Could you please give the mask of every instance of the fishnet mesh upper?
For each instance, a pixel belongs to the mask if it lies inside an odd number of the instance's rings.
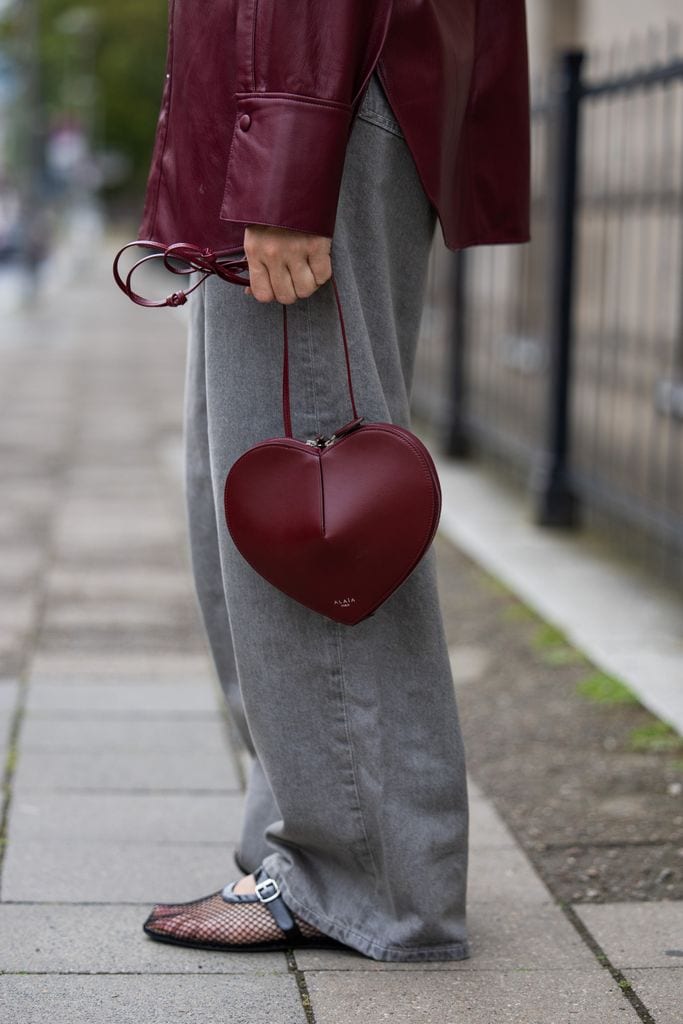
[[[285,934],[279,927],[267,907],[260,902],[232,903],[226,902],[218,892],[197,900],[175,905],[157,905],[146,923],[147,928],[158,934],[178,939],[205,943],[234,944],[246,945],[286,939]],[[321,934],[318,929],[292,915],[305,938]]]

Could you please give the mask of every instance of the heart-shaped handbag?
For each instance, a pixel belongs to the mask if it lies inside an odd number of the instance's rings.
[[[332,278],[345,354],[349,397],[353,418],[329,436],[303,440],[293,438],[290,411],[287,309],[283,303],[283,330],[284,338],[282,400],[285,437],[268,438],[251,447],[234,462],[227,475],[224,492],[225,519],[234,544],[252,568],[274,586],[304,606],[343,624],[354,625],[369,617],[405,581],[427,551],[437,529],[441,508],[441,491],[434,463],[424,444],[411,431],[391,423],[367,422],[358,414],[353,391],[347,338],[336,281]]]
[[[282,401],[285,437],[266,439],[239,456],[227,475],[224,493],[225,517],[230,536],[246,561],[271,584],[307,607],[338,622],[353,625],[370,616],[403,583],[425,554],[436,532],[441,510],[441,492],[436,470],[428,450],[410,430],[386,422],[365,423],[355,406],[346,333],[336,281],[332,279],[345,354],[348,388],[353,419],[328,436],[300,441],[292,436],[290,411],[287,312],[283,303],[284,344]],[[247,258],[230,253],[218,253],[184,241],[167,246],[152,240],[137,240],[120,248],[112,268],[117,285],[136,303],[146,307],[181,306],[210,274],[241,286],[249,284]],[[184,278],[196,273],[198,279],[189,287],[157,300],[144,297],[133,288],[135,271],[151,262],[161,262],[167,270]],[[146,253],[126,272],[120,269],[122,255],[135,247]]]

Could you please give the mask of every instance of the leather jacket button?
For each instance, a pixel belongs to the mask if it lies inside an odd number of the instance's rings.
[[[239,126],[242,131],[246,131],[250,128],[251,120],[250,115],[244,113],[239,120]]]

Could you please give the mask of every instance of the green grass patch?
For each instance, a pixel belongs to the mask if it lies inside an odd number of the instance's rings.
[[[576,687],[577,693],[587,699],[598,703],[614,705],[619,704],[639,704],[638,698],[628,687],[619,680],[607,674],[598,671],[584,678],[578,682]]]
[[[588,661],[584,655],[569,645],[563,645],[547,649],[540,653],[540,659],[545,663],[552,666],[559,666],[571,664],[575,664]]]
[[[481,582],[489,589],[495,593],[504,596],[511,596],[511,590],[502,581],[477,567],[477,574]]]
[[[503,609],[502,615],[505,620],[513,622],[539,622],[539,616],[531,609],[519,600],[514,600]]]
[[[571,646],[563,632],[554,626],[543,622],[536,630],[533,636],[532,645],[544,663],[553,666],[572,664],[586,660],[583,654]]]
[[[674,752],[683,751],[683,738],[668,723],[658,720],[654,721],[631,730],[629,737],[629,744],[632,750],[648,752]]]
[[[543,623],[536,631],[533,638],[534,647],[538,650],[542,650],[568,644],[564,633],[555,627],[547,623]]]
[[[544,621],[535,611],[518,599],[513,599],[502,611],[502,616],[506,621],[514,623],[535,623],[536,627],[532,639],[532,647],[538,654],[541,661],[547,665],[558,666],[578,663],[587,660],[583,654],[571,646],[563,632],[556,627]]]

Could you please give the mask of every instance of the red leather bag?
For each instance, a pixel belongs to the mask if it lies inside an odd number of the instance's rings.
[[[370,616],[392,595],[416,567],[434,539],[441,511],[441,490],[433,460],[423,443],[409,430],[387,422],[365,422],[355,405],[346,332],[336,281],[332,278],[344,349],[352,419],[329,436],[301,441],[293,437],[290,411],[287,307],[283,304],[283,366],[282,399],[285,436],[267,439],[250,448],[234,462],[225,481],[224,504],[227,528],[238,550],[250,565],[271,584],[305,606],[340,623],[355,625]],[[156,241],[143,240],[125,245],[116,256],[113,270],[117,284],[135,303],[145,306],[180,306],[210,273],[241,286],[249,283],[247,259],[218,254],[183,242],[165,247]],[[193,286],[156,301],[139,295],[131,285],[135,271],[149,262],[161,262],[166,269],[184,278],[196,271],[202,274]],[[120,270],[121,256],[134,246],[146,252],[127,273]]]
[[[302,441],[293,437],[290,412],[287,307],[283,304],[283,419],[285,436],[260,441],[237,459],[227,475],[224,493],[225,520],[234,543],[247,562],[270,583],[305,606],[343,624],[354,625],[369,617],[409,576],[430,546],[438,525],[441,508],[441,490],[433,460],[423,443],[409,430],[387,422],[365,422],[356,409],[346,333],[336,282],[332,279],[344,348],[352,419],[329,436]]]

